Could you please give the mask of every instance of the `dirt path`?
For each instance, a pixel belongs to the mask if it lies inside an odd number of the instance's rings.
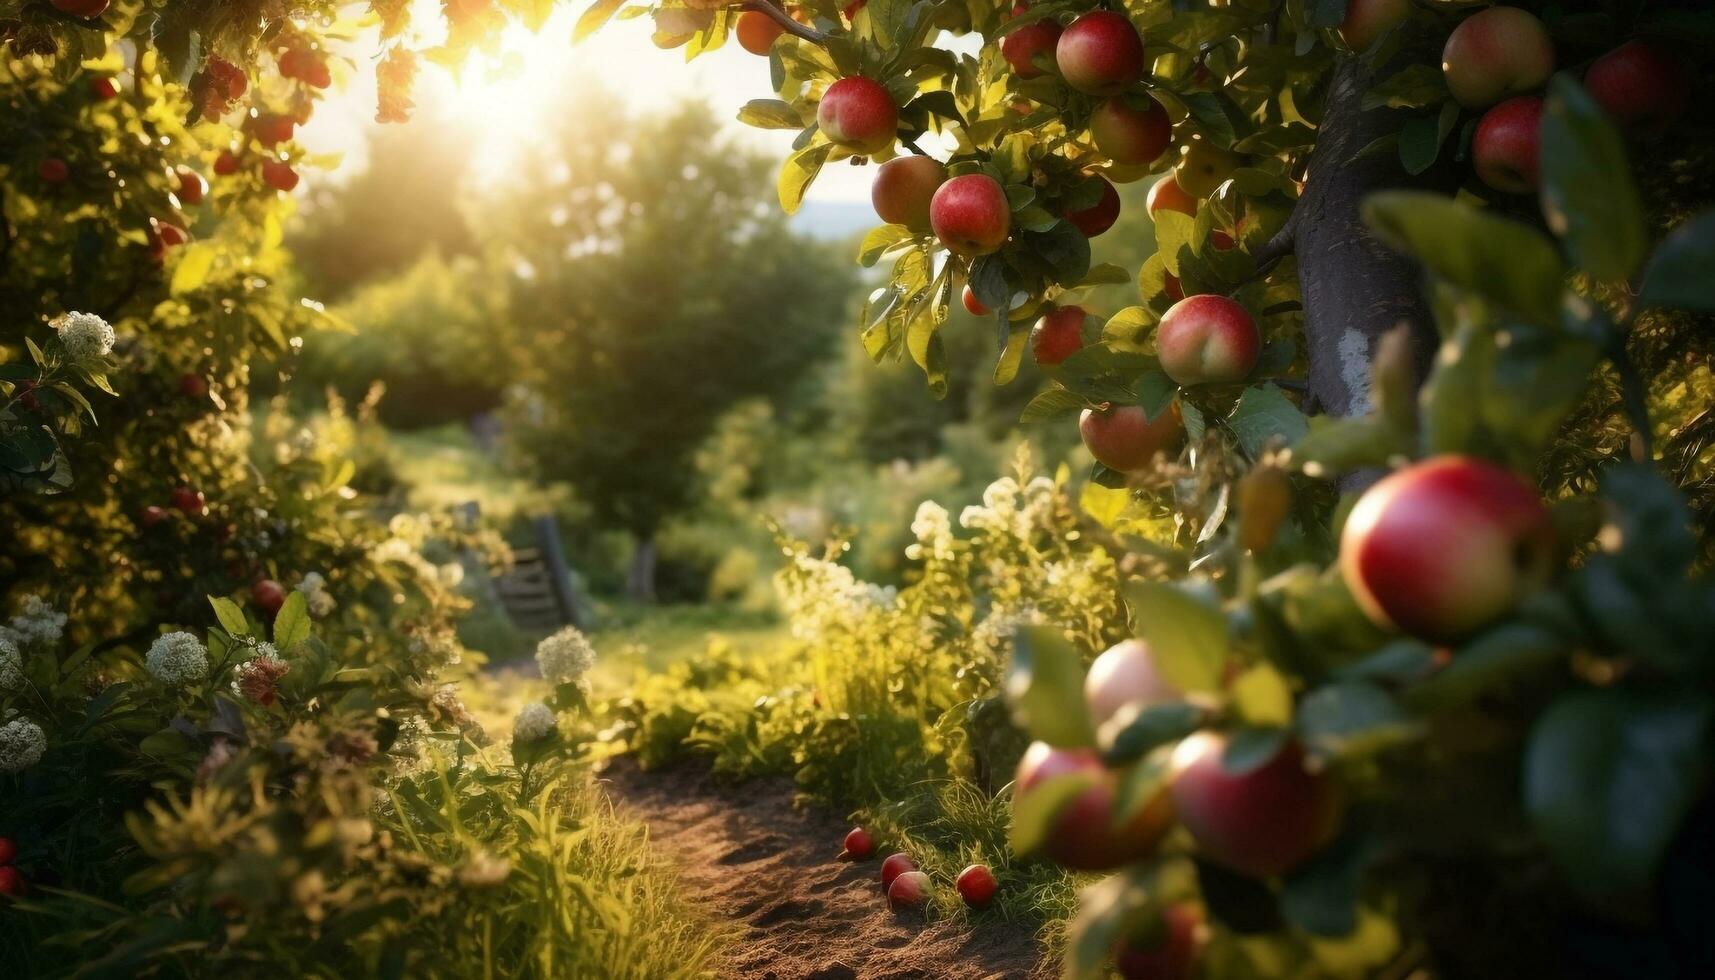
[[[754,780],[733,788],[717,784],[706,772],[692,769],[643,773],[628,759],[617,759],[603,776],[615,805],[648,823],[654,845],[678,863],[691,898],[714,914],[738,922],[747,934],[715,972],[717,977],[763,980],[1022,980],[1038,969],[1040,952],[1027,927],[998,922],[980,924],[974,931],[951,923],[924,923],[920,916],[899,916],[890,911],[878,884],[879,860],[843,864],[832,859],[848,826],[831,814],[793,808],[791,782],[782,779]]]

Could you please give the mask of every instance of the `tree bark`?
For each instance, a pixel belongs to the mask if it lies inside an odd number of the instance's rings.
[[[634,549],[627,582],[627,597],[635,601],[645,603],[653,603],[656,599],[655,579],[656,567],[656,545],[651,535],[637,534],[634,540]]]

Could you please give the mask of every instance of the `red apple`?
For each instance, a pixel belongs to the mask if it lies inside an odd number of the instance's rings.
[[[162,244],[167,247],[177,247],[186,244],[189,240],[188,232],[178,225],[168,222],[152,220],[152,230]]]
[[[1692,84],[1683,64],[1667,46],[1655,40],[1638,39],[1627,42],[1595,60],[1585,74],[1584,85],[1596,102],[1625,130],[1640,137],[1658,136],[1686,110]]]
[[[1067,212],[1065,217],[1087,237],[1097,237],[1112,227],[1120,213],[1121,201],[1118,193],[1111,183],[1097,176],[1103,186],[1102,195],[1096,204],[1085,210]]]
[[[974,316],[981,317],[989,315],[992,311],[980,302],[968,282],[962,289],[962,301],[967,311]]]
[[[1142,78],[1144,68],[1144,45],[1133,24],[1123,13],[1098,9],[1079,17],[1064,30],[1056,46],[1056,61],[1060,74],[1072,88],[1090,95],[1115,96]]]
[[[1185,298],[1182,286],[1178,278],[1171,274],[1164,272],[1164,293],[1171,301],[1176,302]]]
[[[175,168],[175,177],[177,184],[176,192],[179,199],[183,204],[194,206],[199,205],[203,202],[207,188],[206,180],[195,171],[187,167],[180,166]]]
[[[90,87],[93,94],[100,100],[111,100],[119,95],[119,87],[114,78],[107,76],[97,76],[90,79]]]
[[[290,193],[298,185],[300,177],[287,162],[269,159],[262,163],[261,172],[264,183],[271,188],[282,193]]]
[[[819,128],[833,142],[860,153],[873,154],[892,148],[897,136],[897,107],[887,89],[872,79],[854,76],[836,80],[824,93],[818,106],[817,116]]]
[[[1544,24],[1536,15],[1517,7],[1488,7],[1466,18],[1452,31],[1444,47],[1442,67],[1449,90],[1460,103],[1469,108],[1483,108],[1514,95],[1530,92],[1544,85],[1556,66],[1553,43]]]
[[[206,498],[202,492],[193,490],[187,487],[179,487],[172,491],[171,500],[174,507],[188,516],[195,517],[206,516],[207,512]]]
[[[889,905],[894,911],[899,912],[921,908],[928,900],[932,886],[931,880],[926,873],[916,870],[908,870],[897,875],[887,888],[887,894]]]
[[[1020,761],[1015,782],[1015,806],[1020,805],[1034,788],[1058,776],[1087,772],[1094,782],[1075,797],[1065,802],[1056,814],[1041,850],[1060,865],[1077,870],[1108,870],[1152,854],[1172,823],[1171,808],[1165,792],[1148,802],[1122,827],[1114,827],[1114,808],[1118,794],[1118,777],[1104,766],[1097,751],[1087,748],[1057,748],[1040,741],[1031,744]]]
[[[1083,410],[1078,427],[1084,444],[1094,458],[1104,466],[1120,472],[1133,472],[1147,468],[1158,453],[1175,448],[1184,436],[1179,405],[1175,402],[1155,419],[1149,420],[1140,406],[1133,405]]]
[[[1553,573],[1554,537],[1549,516],[1534,488],[1508,470],[1471,456],[1441,455],[1397,471],[1370,487],[1351,510],[1341,534],[1340,562],[1343,577],[1357,601],[1374,622],[1435,642],[1452,642],[1472,634],[1504,616],[1525,595],[1547,583]]]
[[[277,614],[287,598],[286,591],[280,583],[271,579],[261,579],[252,586],[252,598],[256,605],[271,619]]]
[[[1222,230],[1218,229],[1212,229],[1210,235],[1210,244],[1218,251],[1223,251],[1230,250],[1234,244],[1234,240],[1229,234]]]
[[[38,176],[45,184],[54,185],[62,184],[69,179],[70,174],[69,167],[62,158],[49,158],[42,161],[38,167]]]
[[[1129,705],[1145,706],[1180,701],[1183,697],[1182,693],[1160,674],[1148,644],[1139,639],[1129,639],[1114,645],[1093,661],[1086,675],[1084,691],[1092,722],[1099,727]]]
[[[1522,194],[1534,191],[1538,184],[1540,128],[1544,105],[1543,99],[1535,96],[1523,96],[1505,101],[1488,110],[1481,118],[1472,139],[1471,149],[1473,165],[1479,178],[1490,187],[1507,193]]]
[[[189,398],[198,399],[205,397],[208,392],[208,385],[206,381],[201,375],[194,373],[187,373],[181,376],[179,385],[182,394]]]
[[[240,168],[238,157],[228,150],[223,150],[217,156],[212,166],[213,173],[220,176],[229,176],[237,173]]]
[[[1247,376],[1255,365],[1260,351],[1260,336],[1250,313],[1239,303],[1220,295],[1202,294],[1185,298],[1174,304],[1162,318],[1156,332],[1158,353],[1163,369],[1172,380],[1181,385],[1237,382]]]
[[[864,828],[858,827],[850,830],[843,840],[843,847],[840,857],[845,860],[862,860],[868,858],[874,852],[874,842],[872,836]]]
[[[1410,0],[1350,0],[1337,32],[1348,47],[1356,51],[1366,51],[1385,33],[1404,20],[1410,13]]]
[[[1110,98],[1095,110],[1090,117],[1090,132],[1097,149],[1107,158],[1120,165],[1143,165],[1158,159],[1167,149],[1171,141],[1171,123],[1164,108],[1149,95]]]
[[[1156,182],[1148,193],[1146,200],[1146,208],[1152,217],[1162,210],[1176,211],[1194,217],[1198,209],[1198,200],[1182,189],[1171,172]]]
[[[168,517],[168,510],[157,505],[148,505],[141,510],[140,523],[142,527],[147,528],[155,526]]]
[[[52,0],[52,6],[57,10],[70,15],[85,18],[96,18],[106,11],[110,4],[110,0]]]
[[[1032,328],[1030,339],[1033,358],[1039,365],[1056,366],[1083,346],[1082,330],[1087,317],[1086,310],[1076,306],[1067,306],[1055,309],[1038,319]]]
[[[747,11],[739,15],[736,28],[736,33],[740,46],[754,55],[765,56],[769,54],[775,40],[784,33],[784,28],[772,18],[758,11]]]
[[[981,864],[972,864],[964,869],[956,879],[956,887],[961,897],[968,906],[975,909],[982,909],[988,907],[998,889],[998,884],[990,868]]]
[[[1056,46],[1062,35],[1062,28],[1051,16],[1030,23],[1013,31],[1002,38],[1000,48],[1001,54],[1011,67],[1014,74],[1021,79],[1031,79],[1044,76],[1048,72],[1036,63],[1039,56],[1047,65],[1054,65]],[[1013,16],[1018,16],[1029,8],[1024,3],[1013,7]]]
[[[880,870],[880,880],[884,890],[890,887],[896,878],[904,873],[917,870],[914,861],[906,854],[901,852],[892,854],[883,861]]]
[[[931,224],[938,239],[952,252],[969,257],[994,253],[1004,245],[1011,230],[1010,205],[1000,184],[984,173],[959,175],[946,181],[935,193],[931,202]]]
[[[1205,939],[1202,915],[1195,906],[1178,902],[1164,909],[1159,920],[1159,926],[1147,935],[1134,935],[1122,940],[1115,954],[1115,966],[1123,980],[1190,980]]]
[[[1222,758],[1227,742],[1223,736],[1205,730],[1183,740],[1173,754],[1170,790],[1174,811],[1195,842],[1200,853],[1212,862],[1253,877],[1279,875],[1293,869],[1330,841],[1339,828],[1340,808],[1337,789],[1328,774],[1309,770],[1300,744],[1288,739],[1270,760],[1247,772],[1235,775],[1224,768]]]
[[[0,897],[9,898],[19,898],[26,894],[28,889],[27,883],[22,873],[18,868],[11,866],[0,867]]]
[[[250,123],[250,130],[259,143],[267,147],[273,147],[279,143],[289,141],[293,138],[296,121],[292,116],[277,114],[257,116]]]
[[[14,841],[9,838],[4,837],[0,837],[0,866],[9,865],[13,863],[17,857],[18,851],[17,847]]]
[[[880,166],[872,186],[872,204],[876,212],[886,223],[903,225],[917,231],[930,230],[930,207],[934,194],[947,179],[946,168],[932,157],[912,154],[895,158]]]

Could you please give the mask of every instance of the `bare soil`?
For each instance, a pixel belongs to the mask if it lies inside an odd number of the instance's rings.
[[[974,929],[957,922],[926,922],[921,914],[894,914],[879,886],[880,854],[860,863],[834,860],[848,826],[837,814],[794,806],[792,784],[784,779],[752,780],[735,786],[718,783],[705,769],[687,768],[644,773],[629,758],[614,759],[604,776],[607,792],[620,810],[648,824],[653,845],[680,867],[682,886],[692,900],[716,918],[731,920],[744,934],[712,972],[715,977],[763,980],[1015,980],[1042,975],[1041,951],[1028,926],[998,921],[979,923]]]

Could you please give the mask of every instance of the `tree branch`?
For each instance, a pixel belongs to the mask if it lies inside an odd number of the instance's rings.
[[[1259,274],[1265,272],[1282,258],[1294,251],[1298,223],[1299,209],[1296,201],[1292,210],[1284,224],[1271,239],[1253,253],[1253,257],[1257,264]]]
[[[785,32],[816,44],[823,44],[826,40],[826,34],[795,20],[780,6],[767,0],[746,0],[742,5],[743,9],[761,13],[769,17],[782,27]]]

